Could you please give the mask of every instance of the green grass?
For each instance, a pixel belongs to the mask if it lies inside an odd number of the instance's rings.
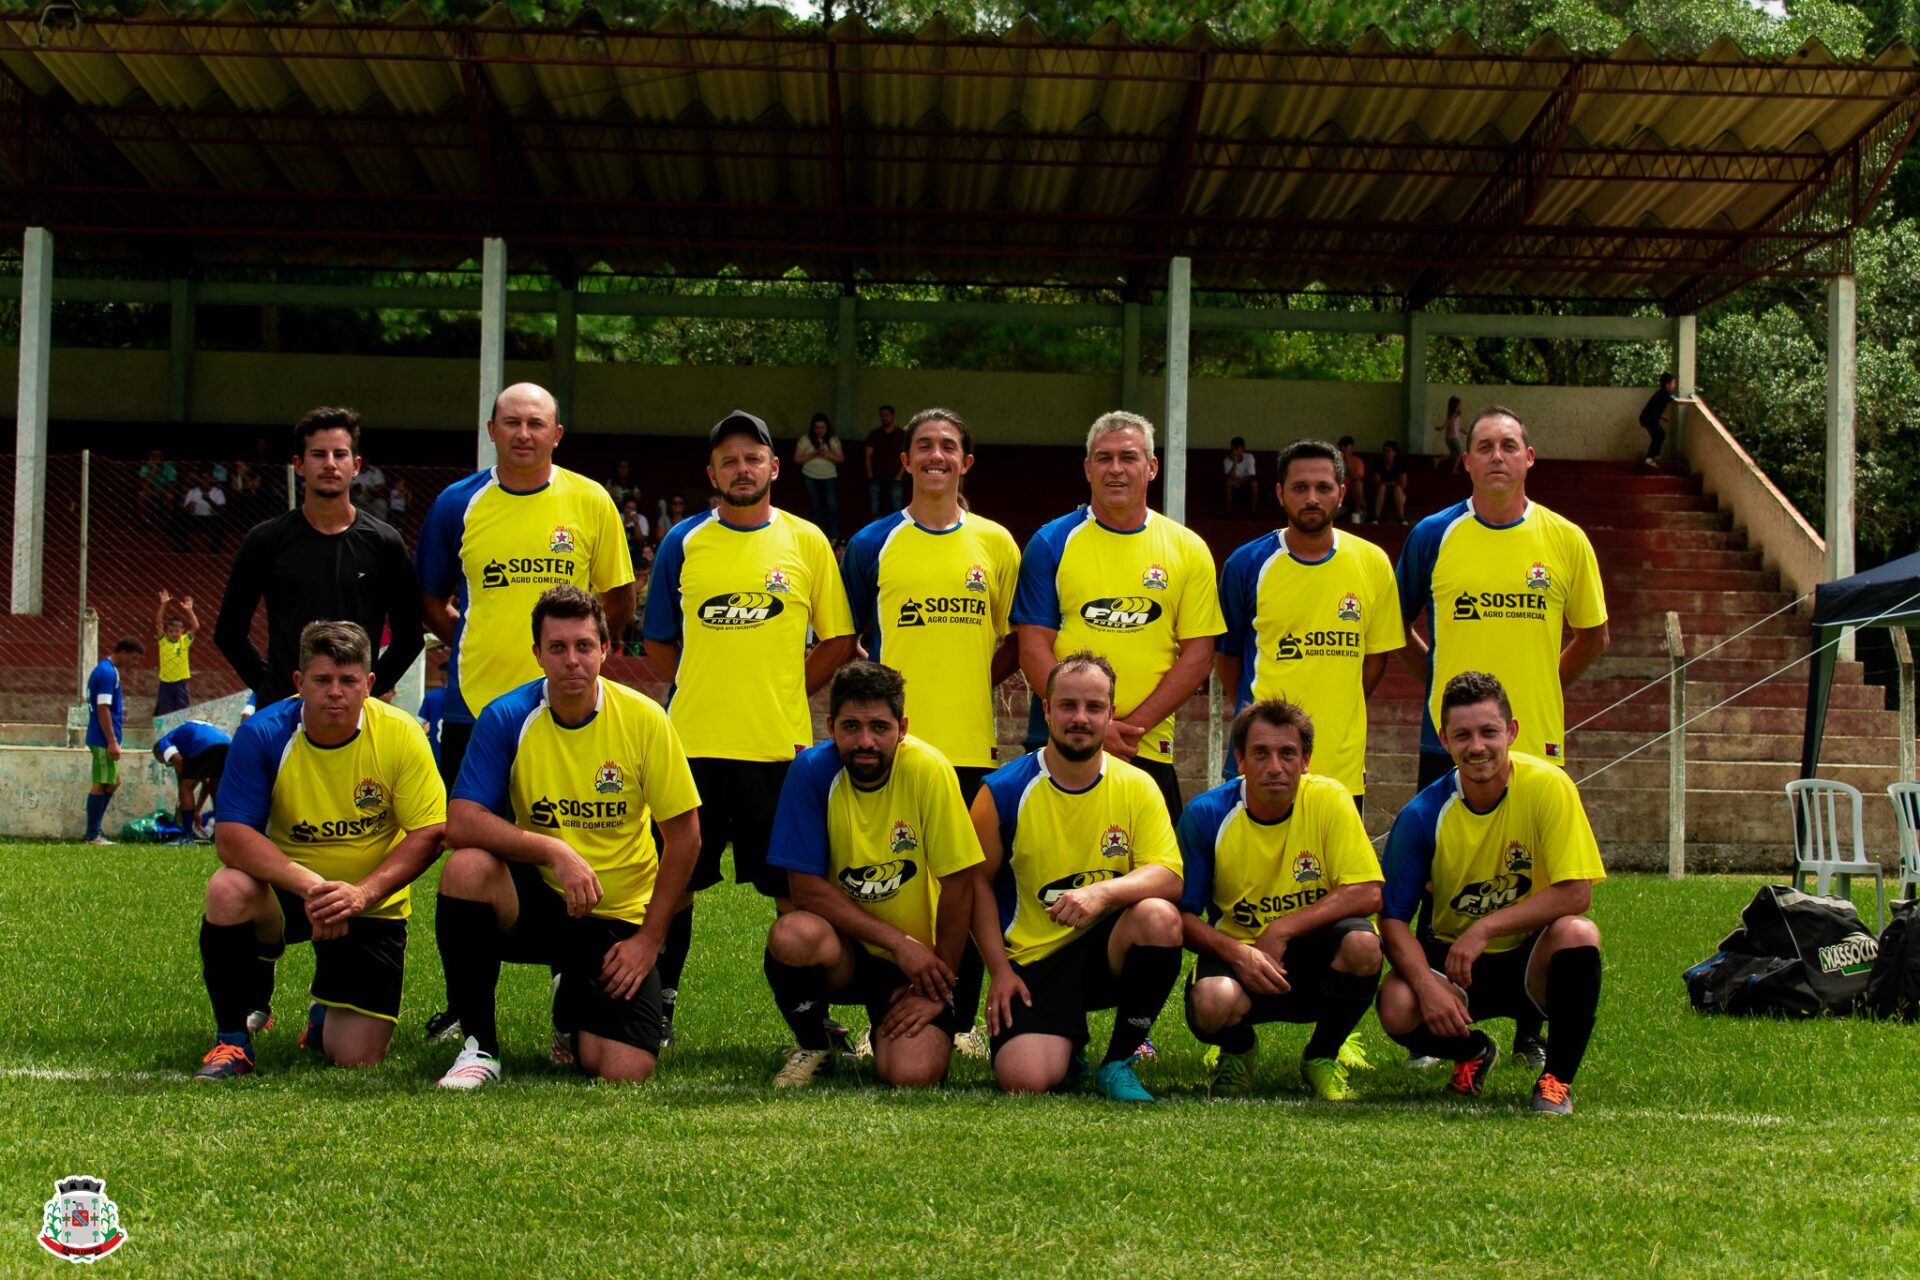
[[[653,1082],[633,1089],[590,1084],[545,1064],[545,971],[509,966],[501,989],[507,1082],[481,1095],[441,1095],[430,1087],[451,1053],[422,1045],[419,1026],[441,995],[431,927],[432,875],[417,894],[403,1026],[388,1064],[360,1073],[312,1067],[294,1047],[311,952],[295,948],[280,968],[277,1029],[260,1041],[260,1075],[225,1087],[192,1086],[187,1076],[211,1037],[195,942],[207,851],[0,844],[0,1276],[54,1272],[32,1238],[54,1179],[75,1172],[106,1177],[130,1240],[101,1270],[156,1275],[448,1273],[605,1274],[1201,1274],[1892,1275],[1920,1267],[1913,1156],[1920,1135],[1919,1028],[1851,1022],[1796,1024],[1703,1020],[1689,1011],[1678,975],[1727,931],[1757,880],[1618,878],[1596,894],[1608,965],[1601,1021],[1568,1122],[1528,1116],[1529,1073],[1504,1066],[1476,1106],[1441,1095],[1442,1076],[1407,1072],[1371,1017],[1362,1029],[1379,1070],[1356,1077],[1365,1101],[1338,1108],[1308,1102],[1296,1071],[1304,1028],[1264,1029],[1260,1099],[1208,1102],[1198,1052],[1173,1007],[1155,1034],[1164,1056],[1142,1072],[1161,1103],[1127,1110],[1084,1095],[1012,1100],[995,1095],[984,1063],[957,1062],[950,1088],[908,1097],[844,1078],[803,1096],[774,1096],[766,1084],[786,1036],[763,987],[759,958],[770,907],[730,888],[703,897],[676,1045]]]

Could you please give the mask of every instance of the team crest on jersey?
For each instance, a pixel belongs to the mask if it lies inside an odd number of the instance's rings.
[[[622,769],[616,762],[608,760],[596,771],[593,783],[596,792],[605,793],[618,793],[624,789],[624,777]]]
[[[782,568],[775,566],[768,569],[764,583],[764,588],[767,592],[783,594],[790,592],[790,582],[787,574]]]
[[[1295,881],[1303,884],[1322,880],[1322,868],[1319,859],[1311,851],[1301,850],[1292,862],[1292,875]]]
[[[1551,586],[1551,580],[1548,568],[1544,563],[1535,561],[1528,569],[1526,576],[1526,586],[1529,591],[1538,592],[1546,592]]]
[[[1509,841],[1504,854],[1505,867],[1510,872],[1530,871],[1532,867],[1532,859],[1527,849],[1519,840]]]
[[[106,1196],[104,1180],[87,1176],[71,1176],[57,1180],[55,1197],[44,1204],[42,1230],[36,1239],[48,1252],[75,1264],[91,1264],[111,1254],[126,1241],[126,1233],[120,1226],[118,1205]]]
[[[384,805],[385,797],[383,789],[375,779],[365,778],[356,785],[354,793],[354,803],[357,808],[367,810],[376,809]]]
[[[903,820],[899,820],[892,825],[889,843],[890,852],[901,854],[915,850],[918,842],[911,825]]]
[[[549,547],[550,551],[556,553],[571,553],[575,551],[575,545],[572,533],[569,528],[563,525],[557,525],[553,530],[550,538]]]
[[[965,576],[965,589],[972,592],[984,593],[987,589],[986,573],[982,565],[976,563],[969,566]]]
[[[1117,824],[1107,828],[1100,841],[1100,851],[1103,857],[1114,858],[1123,858],[1129,856],[1131,851],[1127,832]]]
[[[1168,580],[1167,573],[1161,565],[1155,563],[1149,565],[1143,576],[1142,584],[1144,588],[1164,591],[1168,589]]]
[[[1362,615],[1360,601],[1354,593],[1348,592],[1340,600],[1337,611],[1337,616],[1340,621],[1355,622],[1360,621]]]

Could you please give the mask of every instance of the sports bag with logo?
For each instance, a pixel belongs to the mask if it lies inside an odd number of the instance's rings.
[[[1892,904],[1892,918],[1880,939],[1878,955],[1868,978],[1865,1009],[1875,1017],[1912,1022],[1920,1017],[1920,901],[1909,900]]]
[[[1845,899],[1816,896],[1778,885],[1762,888],[1742,912],[1742,924],[1723,940],[1716,954],[1683,974],[1694,1007],[1702,1012],[1811,1018],[1821,1013],[1848,1016],[1866,994],[1868,976],[1878,952],[1878,942],[1866,931],[1853,905]]]

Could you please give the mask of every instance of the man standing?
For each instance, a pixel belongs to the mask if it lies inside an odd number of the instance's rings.
[[[113,844],[102,833],[105,810],[118,787],[124,721],[123,670],[136,662],[145,653],[142,643],[133,637],[124,637],[117,642],[111,656],[102,659],[88,676],[86,698],[89,709],[85,740],[90,756],[90,786],[85,808],[86,824],[84,842],[92,846]]]
[[[906,680],[906,712],[919,727],[915,735],[938,749],[958,771],[963,799],[970,804],[983,776],[998,764],[995,689],[1019,667],[1009,618],[1019,577],[1019,547],[1001,525],[962,508],[961,482],[973,465],[972,438],[964,422],[949,409],[927,409],[912,417],[905,434],[907,468],[914,494],[905,510],[870,524],[850,541],[841,567],[857,630],[866,638],[869,657],[898,671]]]
[[[1222,688],[1231,691],[1236,711],[1254,702],[1280,698],[1303,709],[1317,727],[1314,772],[1339,782],[1360,804],[1366,781],[1367,699],[1384,674],[1388,654],[1405,644],[1393,569],[1385,553],[1372,543],[1336,529],[1335,516],[1342,506],[1346,478],[1340,451],[1321,440],[1300,440],[1280,453],[1277,495],[1287,524],[1237,549],[1228,559],[1220,583],[1220,603],[1226,626],[1214,662]]]
[[[1638,422],[1649,434],[1649,446],[1642,462],[1648,469],[1657,469],[1666,435],[1665,419],[1676,400],[1677,377],[1670,372],[1662,375],[1657,389],[1642,408]]]
[[[385,1058],[400,1009],[411,884],[440,853],[446,799],[425,740],[412,716],[370,696],[370,641],[354,623],[321,621],[302,629],[295,686],[299,696],[263,708],[239,729],[230,752],[217,815],[215,850],[222,864],[207,886],[199,949],[218,1034],[195,1078],[215,1082],[255,1070],[250,1014],[269,1008],[276,961],[288,943],[313,942],[315,967],[303,1046],[340,1065],[371,1065]]]
[[[1555,1031],[1533,1091],[1532,1109],[1543,1114],[1572,1114],[1571,1087],[1593,1032],[1602,975],[1599,931],[1587,917],[1594,885],[1606,876],[1578,791],[1562,769],[1512,749],[1520,730],[1499,679],[1470,671],[1451,677],[1442,694],[1440,718],[1457,769],[1421,791],[1397,817],[1388,840],[1381,933],[1392,971],[1380,989],[1379,1012],[1384,1030],[1412,1053],[1456,1062],[1449,1088],[1458,1095],[1479,1096],[1499,1056],[1492,1039],[1470,1024],[1489,1018],[1546,1019]],[[1416,939],[1409,923],[1430,892],[1431,933]]]
[[[1355,525],[1364,521],[1366,509],[1367,463],[1357,452],[1353,436],[1341,436],[1337,445],[1341,459],[1345,482],[1342,505],[1336,517],[1348,517]]]
[[[904,452],[904,436],[895,425],[894,406],[882,404],[879,409],[879,424],[865,439],[865,462],[868,479],[869,515],[875,518],[897,511],[903,506],[906,469],[901,460]]]
[[[183,835],[176,843],[187,845],[207,837],[199,818],[202,806],[215,804],[232,738],[225,731],[206,721],[188,719],[158,738],[152,747],[155,758],[174,772],[177,780],[178,816]]]
[[[1147,508],[1148,485],[1159,474],[1151,423],[1138,415],[1116,411],[1099,417],[1089,430],[1084,470],[1091,492],[1090,503],[1043,526],[1027,544],[1011,619],[1019,626],[1019,661],[1032,689],[1043,688],[1057,660],[1086,648],[1109,660],[1118,675],[1116,702],[1105,722],[1105,751],[1144,769],[1160,787],[1171,820],[1183,805],[1173,758],[1176,712],[1205,680],[1222,623],[1211,554],[1203,540],[1184,527]]]
[[[163,587],[159,592],[156,616],[157,658],[157,695],[154,713],[157,718],[191,706],[190,680],[191,674],[189,651],[197,635],[198,625],[191,596],[181,597],[177,614],[168,609],[174,598]]]
[[[1234,513],[1236,496],[1243,491],[1246,497],[1249,518],[1258,518],[1259,490],[1256,460],[1248,450],[1243,437],[1236,436],[1231,439],[1228,455],[1223,459],[1223,503],[1225,514],[1230,518]]]
[[[830,1069],[834,1059],[827,1016],[830,1002],[863,1004],[868,1010],[877,1077],[893,1086],[937,1086],[946,1076],[956,1035],[971,1029],[982,977],[978,959],[964,959],[979,846],[951,766],[936,749],[906,733],[905,684],[899,673],[872,662],[853,662],[836,672],[830,693],[830,739],[800,754],[786,776],[775,821],[770,864],[787,869],[795,910],[775,920],[763,965],[776,1001],[797,1043],[774,1080],[775,1088],[805,1087]]]
[[[770,433],[761,418],[736,409],[711,428],[708,479],[721,504],[675,525],[661,541],[651,578],[643,629],[645,652],[658,675],[672,683],[668,712],[686,748],[702,800],[700,857],[665,942],[660,962],[668,1044],[691,936],[693,893],[719,882],[722,852],[731,844],[736,883],[753,883],[764,896],[786,900],[786,872],[766,865],[769,834],[782,785],[793,758],[814,740],[808,699],[854,651],[853,622],[831,548],[818,527],[773,506],[770,489],[780,470]],[[807,650],[810,628],[819,643]]]
[[[1182,933],[1177,901],[1182,889],[1181,859],[1171,824],[1152,778],[1104,749],[1113,713],[1116,674],[1104,658],[1083,650],[1058,661],[1043,682],[1050,739],[1045,747],[989,774],[971,809],[984,857],[973,905],[973,936],[991,978],[987,1003],[996,1079],[1007,1092],[1045,1092],[1086,1071],[1087,1012],[1114,1008],[1113,1034],[1094,1082],[1101,1095],[1115,1101],[1152,1102],[1132,1066],[1179,974]]]
[[[1231,737],[1246,776],[1204,793],[1187,806],[1178,829],[1186,886],[1180,903],[1185,944],[1199,956],[1186,1001],[1188,1025],[1198,1040],[1221,1047],[1210,1088],[1219,1095],[1242,1095],[1252,1089],[1256,1023],[1278,1021],[1315,1025],[1302,1053],[1301,1074],[1320,1099],[1345,1102],[1353,1097],[1339,1050],[1367,1012],[1380,971],[1380,942],[1368,917],[1379,910],[1381,871],[1363,827],[1340,782],[1308,771],[1315,752],[1315,725],[1300,707],[1286,701],[1264,700],[1245,707],[1232,722]]]
[[[476,718],[491,700],[541,674],[526,641],[526,620],[538,598],[553,585],[573,585],[599,593],[613,634],[619,634],[634,614],[633,570],[619,513],[603,486],[552,462],[564,432],[553,397],[537,384],[519,383],[499,392],[486,428],[498,456],[496,464],[448,487],[435,499],[423,525],[415,556],[426,626],[451,644],[454,652],[448,664],[439,757],[442,776],[450,788],[456,780]]]
[[[451,1012],[466,1033],[464,1047],[439,1083],[442,1088],[474,1089],[501,1078],[494,995],[502,960],[554,965],[553,1024],[568,1057],[590,1076],[636,1082],[650,1077],[656,1065],[664,1022],[657,959],[699,847],[698,795],[676,733],[658,704],[600,675],[612,634],[600,600],[578,587],[562,586],[544,592],[532,610],[533,650],[544,676],[490,702],[477,722],[449,805],[449,856],[442,876],[436,923]],[[657,821],[662,845],[657,851],[652,828]]]
[[[377,697],[391,692],[418,654],[422,632],[418,587],[404,543],[395,529],[354,508],[348,486],[359,469],[359,414],[344,408],[318,408],[305,415],[293,429],[296,468],[305,485],[301,506],[253,527],[237,550],[216,622],[214,642],[263,708],[292,694],[302,629],[311,621],[337,619],[355,622],[370,638],[389,633],[389,643],[370,671]],[[264,659],[250,637],[253,613],[264,597],[269,645]]]

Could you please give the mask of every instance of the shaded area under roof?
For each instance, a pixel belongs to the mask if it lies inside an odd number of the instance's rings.
[[[1225,47],[1199,27],[1171,46],[1135,45],[1115,26],[1079,43],[1052,42],[1025,22],[998,38],[959,37],[938,20],[911,37],[877,36],[851,19],[826,32],[791,32],[764,10],[737,33],[702,32],[677,12],[646,28],[525,26],[500,5],[470,21],[434,23],[412,2],[384,21],[346,19],[324,1],[289,20],[265,21],[235,0],[210,18],[174,17],[156,3],[134,20],[83,14],[64,4],[0,17],[0,221],[52,228],[63,255],[190,269],[196,261],[434,268],[473,258],[482,235],[505,236],[517,267],[543,266],[563,277],[602,261],[617,272],[776,277],[797,268],[814,277],[1153,288],[1171,255],[1191,256],[1197,288],[1394,292],[1416,306],[1449,292],[1536,298],[1654,299],[1688,312],[1758,277],[1830,275],[1850,269],[1849,242],[1920,123],[1920,68],[1904,44],[1867,63],[1838,63],[1815,43],[1785,61],[1753,61],[1725,40],[1693,59],[1668,59],[1637,36],[1606,57],[1575,56],[1549,36],[1521,55],[1487,53],[1461,33],[1435,51],[1401,52],[1373,33],[1345,49],[1312,48],[1286,29],[1259,47]]]

